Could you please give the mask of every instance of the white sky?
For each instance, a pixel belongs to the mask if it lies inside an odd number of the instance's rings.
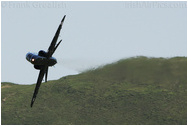
[[[58,63],[53,67],[49,69],[48,80],[58,79],[63,76],[80,73],[80,71],[100,65],[113,62],[121,59],[136,56],[163,57],[187,56],[187,6],[186,2],[124,2],[126,1],[118,2],[61,2],[40,2],[36,1],[30,2],[1,2],[1,82],[10,82],[22,84],[29,84],[36,83],[39,71],[34,69],[32,64],[26,61],[25,56],[27,52],[37,52],[41,49],[47,51],[53,37],[63,16],[66,15],[66,18],[60,34],[59,40],[64,39],[53,56],[57,58]]]

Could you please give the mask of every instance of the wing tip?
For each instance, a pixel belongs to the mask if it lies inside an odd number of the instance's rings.
[[[62,20],[61,21],[61,25],[63,23],[66,16],[65,14]]]
[[[33,101],[30,106],[32,109],[33,103]]]
[[[32,109],[33,104],[35,100],[35,98],[32,98],[31,104],[30,106]]]

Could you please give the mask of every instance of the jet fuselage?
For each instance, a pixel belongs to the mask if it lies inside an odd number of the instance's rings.
[[[47,65],[48,66],[52,66],[56,64],[57,62],[57,60],[53,57],[51,57],[48,59],[44,56],[37,55],[29,52],[29,53],[26,54],[26,58],[27,60],[28,61],[34,65],[39,66]]]
[[[59,37],[62,26],[66,16],[65,14],[64,17],[62,19],[60,24],[59,25],[54,37],[53,38],[49,47],[46,53],[44,50],[41,50],[37,53],[39,54],[31,53],[27,53],[26,56],[26,60],[30,62],[32,64],[33,64],[35,69],[40,70],[37,81],[33,95],[31,102],[31,107],[32,107],[37,95],[41,84],[44,77],[45,75],[45,82],[47,82],[47,79],[49,66],[54,66],[57,62],[57,60],[53,57],[52,56],[61,42],[63,40],[60,40],[57,44],[57,41]]]

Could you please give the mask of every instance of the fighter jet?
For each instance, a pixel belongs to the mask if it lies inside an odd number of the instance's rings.
[[[26,54],[26,58],[28,62],[29,61],[32,65],[33,64],[35,69],[40,70],[38,78],[36,85],[31,102],[31,107],[32,107],[37,95],[40,86],[44,76],[45,74],[45,82],[47,82],[48,71],[48,67],[53,66],[57,63],[57,60],[53,57],[52,56],[57,48],[61,42],[62,40],[59,41],[57,45],[56,42],[57,42],[60,32],[61,29],[66,16],[66,14],[61,21],[60,25],[59,26],[51,43],[46,53],[44,50],[40,50],[37,54],[30,53],[30,52]]]

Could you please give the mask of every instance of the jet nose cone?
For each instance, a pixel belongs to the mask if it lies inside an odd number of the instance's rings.
[[[57,62],[56,58],[54,61],[54,64],[58,63]]]
[[[57,62],[57,60],[53,57],[51,57],[48,61],[48,66],[52,66],[56,64]]]

